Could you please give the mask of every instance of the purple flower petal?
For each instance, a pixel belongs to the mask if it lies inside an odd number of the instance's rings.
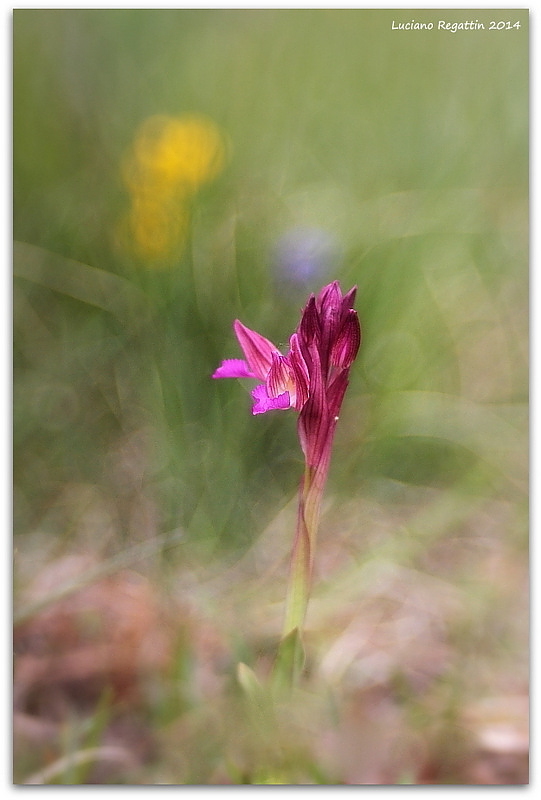
[[[305,308],[297,331],[300,346],[306,361],[305,350],[310,346],[315,338],[319,341],[321,334],[321,325],[318,311],[316,307],[316,299],[312,294]]]
[[[292,382],[294,385],[294,375],[288,358],[278,353],[273,355],[273,360],[272,365],[266,380],[266,386],[269,396],[273,397],[277,397],[285,392],[289,392]]]
[[[313,351],[312,361],[309,368],[310,372],[310,387],[309,398],[300,411],[298,422],[298,431],[301,445],[308,465],[315,468],[327,456],[326,449],[331,418],[329,413],[326,389],[326,377],[323,373],[317,345],[313,343],[311,347]]]
[[[262,384],[255,387],[251,393],[255,402],[252,411],[254,415],[267,412],[267,411],[281,409],[286,409],[291,407],[290,396],[288,392],[283,393],[274,398],[268,397],[266,386]]]
[[[345,315],[341,329],[335,338],[331,352],[331,364],[341,369],[349,369],[355,358],[359,349],[361,341],[361,332],[360,325],[356,310],[350,309]]]
[[[348,374],[347,370],[341,370],[327,388],[327,395],[330,417],[337,420],[344,395],[348,385]]]
[[[212,378],[256,378],[257,376],[252,373],[249,368],[247,362],[241,359],[228,359],[223,361],[213,374]]]
[[[272,353],[279,353],[278,349],[268,340],[260,334],[246,327],[239,320],[235,320],[234,327],[236,335],[250,369],[255,376],[261,380],[265,380],[272,365]]]
[[[330,284],[322,288],[316,299],[316,305],[323,319],[331,314],[335,313],[341,309],[342,301],[342,295],[339,282],[335,281]]]
[[[342,303],[342,312],[343,314],[347,313],[348,309],[353,308],[357,290],[357,286],[355,285],[343,296]]]
[[[295,406],[296,410],[300,410],[308,399],[309,395],[310,378],[308,368],[301,353],[298,340],[298,336],[295,332],[290,339],[290,347],[289,360],[294,373],[296,389]]]

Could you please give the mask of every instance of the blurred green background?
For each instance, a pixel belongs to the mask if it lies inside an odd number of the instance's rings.
[[[448,574],[478,597],[483,577],[472,572],[478,554],[494,534],[523,577],[527,572],[528,452],[528,11],[206,10],[16,10],[13,19],[14,359],[14,525],[21,580],[49,559],[75,549],[106,559],[134,544],[181,531],[183,546],[169,551],[161,575],[184,564],[229,563],[248,549],[295,495],[302,468],[293,412],[252,417],[248,382],[210,380],[221,359],[241,356],[231,328],[235,317],[285,347],[309,293],[338,278],[344,291],[356,284],[363,339],[338,427],[327,493],[344,549],[363,560],[382,553],[392,562]],[[196,113],[219,129],[226,155],[222,169],[178,205],[187,227],[176,249],[157,262],[135,252],[117,233],[132,201],[122,170],[143,122],[156,114],[184,119]],[[391,22],[424,21],[479,19],[486,31],[392,31]],[[513,620],[500,615],[498,625],[510,631],[509,663],[527,662],[525,632],[515,641]],[[456,535],[469,541],[458,568],[452,545]],[[495,14],[520,28],[487,30]],[[394,520],[384,539],[377,534],[381,514]],[[443,547],[441,559],[427,559],[435,545]]]

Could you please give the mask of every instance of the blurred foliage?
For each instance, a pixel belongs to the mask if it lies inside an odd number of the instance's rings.
[[[452,544],[462,526],[479,546],[478,515],[494,516],[504,554],[524,576],[527,544],[528,426],[528,13],[504,12],[521,21],[521,29],[465,32],[391,31],[391,22],[402,12],[377,10],[18,10],[14,12],[13,158],[14,220],[14,518],[16,541],[15,589],[23,593],[29,572],[73,550],[104,560],[132,544],[182,530],[184,546],[170,549],[159,563],[157,585],[175,586],[177,571],[227,563],[253,545],[294,496],[302,469],[293,413],[251,417],[248,384],[209,380],[222,358],[235,356],[234,318],[285,346],[308,294],[337,277],[345,290],[355,283],[364,338],[338,428],[327,494],[331,507],[344,510],[338,543],[360,563],[374,554],[396,564],[439,574],[453,558]],[[465,561],[450,581],[466,581],[474,615],[482,602],[481,577],[468,575]],[[317,776],[298,753],[296,782],[338,780],[331,767]],[[211,781],[213,754],[204,766],[179,768],[181,782]],[[287,782],[288,763],[272,763],[258,782]],[[421,20],[464,20],[464,11],[438,10],[415,14]],[[385,542],[369,532],[381,515],[394,522]],[[236,657],[250,661],[251,642],[234,644],[235,621],[229,620]],[[458,648],[483,644],[464,621],[469,634],[457,635]],[[257,778],[257,768],[238,768],[234,782]],[[487,24],[496,12],[475,10],[475,17]],[[418,521],[403,532],[404,508]],[[276,587],[271,602],[281,603],[284,581]],[[245,587],[250,603],[264,602]]]

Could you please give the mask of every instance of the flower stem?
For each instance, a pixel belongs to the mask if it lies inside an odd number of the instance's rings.
[[[327,470],[325,465],[321,468],[313,468],[306,465],[300,488],[297,527],[292,553],[283,632],[283,639],[295,629],[302,633],[310,592],[316,540],[319,523],[322,496]]]

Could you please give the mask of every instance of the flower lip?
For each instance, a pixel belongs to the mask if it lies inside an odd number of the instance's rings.
[[[251,411],[253,415],[264,413],[271,410],[286,409],[291,407],[290,395],[287,391],[282,393],[275,397],[269,397],[265,384],[260,384],[253,389],[251,393],[254,400],[254,405]]]
[[[215,371],[211,378],[256,378],[257,376],[252,373],[249,368],[247,362],[241,359],[225,359]]]

